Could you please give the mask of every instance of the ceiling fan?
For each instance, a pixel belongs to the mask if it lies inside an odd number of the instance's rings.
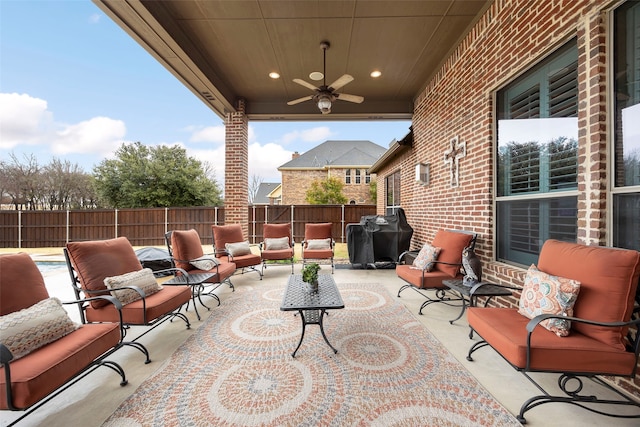
[[[345,74],[328,86],[326,84],[326,51],[330,46],[329,41],[324,41],[319,45],[323,51],[323,86],[317,87],[301,79],[293,79],[294,82],[316,92],[314,95],[310,95],[287,102],[288,105],[294,105],[309,100],[313,100],[324,115],[331,112],[332,103],[336,100],[342,100],[355,103],[362,103],[365,97],[341,93],[334,92],[354,80],[351,75]]]

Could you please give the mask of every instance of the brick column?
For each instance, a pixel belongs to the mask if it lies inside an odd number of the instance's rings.
[[[586,244],[605,245],[606,241],[607,170],[606,81],[604,77],[606,68],[606,33],[604,15],[594,7],[593,12],[587,12],[578,25],[577,40],[579,52],[578,62],[579,104],[578,120],[579,136],[578,163],[578,242]]]
[[[224,197],[225,211],[225,224],[241,224],[244,235],[247,236],[248,228],[248,121],[245,114],[245,99],[239,99],[237,103],[237,112],[227,113],[225,120],[225,193]]]

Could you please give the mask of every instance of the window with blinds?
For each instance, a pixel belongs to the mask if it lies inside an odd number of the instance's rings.
[[[613,13],[613,59],[614,93],[612,97],[614,101],[612,126],[614,143],[613,150],[614,171],[611,182],[612,202],[612,233],[614,246],[640,251],[640,179],[640,88],[640,2],[628,1],[621,4]]]
[[[497,93],[498,142],[497,147],[497,217],[498,259],[525,265],[535,263],[542,243],[550,238],[575,242],[577,234],[577,198],[574,193],[577,189],[577,145],[578,131],[577,120],[578,102],[577,49],[575,39]]]

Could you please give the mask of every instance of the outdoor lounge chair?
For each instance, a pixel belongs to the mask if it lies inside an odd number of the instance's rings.
[[[519,421],[525,424],[524,412],[549,402],[568,403],[597,413],[614,417],[640,418],[640,402],[606,383],[599,376],[609,376],[634,378],[637,372],[640,343],[638,308],[640,301],[638,286],[640,274],[640,251],[584,245],[547,239],[541,250],[537,267],[533,266],[528,271],[518,308],[472,307],[468,309],[467,318],[472,331],[483,339],[471,345],[467,358],[470,362],[475,351],[489,345],[518,371],[533,383],[543,394],[531,398],[522,404],[518,417]],[[546,390],[531,376],[531,372],[548,372],[560,374],[557,384],[560,390],[554,395]],[[583,380],[588,378],[610,389],[617,398],[601,398],[583,392]],[[624,406],[634,407],[634,413],[618,411]]]
[[[0,372],[0,409],[27,410],[16,422],[22,419],[46,402],[78,381],[100,366],[108,367],[120,375],[122,387],[128,383],[121,365],[105,359],[122,346],[122,326],[121,322],[84,325],[80,325],[72,321],[58,300],[49,296],[42,275],[29,255],[25,253],[14,254],[0,255]],[[109,295],[93,297],[92,301],[100,301],[110,305],[117,314],[121,306],[115,298]],[[82,304],[87,301],[80,300],[62,304]]]
[[[210,296],[216,299],[219,305],[221,300],[214,292],[222,283],[227,282],[229,286],[233,289],[233,285],[230,279],[236,269],[236,265],[229,261],[224,262],[216,257],[212,254],[204,254],[199,234],[195,229],[182,231],[178,230],[170,231],[164,235],[168,250],[175,268],[177,268],[176,275],[183,275],[187,276],[196,274],[207,273],[215,274],[205,282],[193,287],[192,298],[195,307],[195,298],[199,300],[200,304],[209,309],[202,301],[201,297],[204,295]]]
[[[307,223],[305,226],[305,235],[302,243],[302,255],[303,267],[310,261],[329,260],[333,275],[334,269],[334,258],[335,242],[332,236],[332,223]]]
[[[419,252],[406,252],[400,255],[399,261],[396,267],[396,275],[407,283],[399,289],[397,296],[400,297],[400,293],[406,289],[411,288],[426,298],[419,310],[419,314],[423,314],[422,310],[427,306],[433,303],[439,303],[452,304],[456,301],[461,301],[461,297],[447,293],[448,287],[443,284],[443,280],[454,279],[462,280],[463,276],[461,272],[462,262],[462,254],[464,249],[473,250],[475,246],[477,235],[471,232],[452,230],[438,230],[430,246],[440,249],[435,260],[431,259],[426,262],[416,263],[414,259],[419,259]],[[435,291],[435,299],[428,295],[424,291]],[[426,251],[425,247],[420,251]]]
[[[247,270],[253,271],[259,274],[262,281],[262,271],[256,267],[262,264],[261,255],[255,254],[251,251],[249,242],[244,238],[241,226],[238,224],[231,224],[229,225],[212,225],[213,241],[213,248],[215,256],[223,261],[234,263],[236,266],[236,271],[243,273]]]
[[[294,272],[294,244],[291,234],[291,229],[290,224],[284,223],[282,224],[264,224],[263,229],[263,242],[260,243],[260,247],[263,270],[267,268],[267,263],[282,263],[291,264],[292,275]]]
[[[125,278],[132,273],[143,271],[142,266],[126,236],[113,239],[97,241],[71,242],[66,245],[64,252],[74,292],[79,299],[81,293],[88,297],[107,294],[132,289],[139,295],[137,299],[122,306],[122,319],[125,325],[141,325],[154,327],[169,319],[180,318],[184,320],[188,330],[191,325],[187,317],[179,311],[182,306],[190,301],[192,296],[191,288],[187,286],[155,285],[154,293],[146,292],[138,284],[128,285]],[[119,314],[117,310],[100,302],[94,301],[88,304],[79,305],[80,315],[83,323],[119,322]],[[124,283],[119,287],[108,289],[105,284],[106,277],[115,280],[122,277]]]

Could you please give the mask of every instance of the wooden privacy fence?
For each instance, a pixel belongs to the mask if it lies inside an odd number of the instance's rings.
[[[106,210],[29,211],[0,210],[0,248],[11,248],[61,247],[71,241],[100,240],[123,236],[127,237],[133,246],[161,246],[165,244],[164,235],[167,231],[176,230],[197,229],[204,244],[212,244],[211,224],[224,225],[224,207],[192,207],[183,208],[124,209]],[[294,240],[299,243],[304,237],[304,224],[314,222],[332,222],[334,239],[339,242],[346,242],[346,226],[350,223],[359,223],[362,215],[375,215],[376,205],[267,205],[265,206],[249,206],[248,211],[248,238],[251,243],[259,243],[262,239],[263,227],[264,223],[286,223],[291,224]]]

